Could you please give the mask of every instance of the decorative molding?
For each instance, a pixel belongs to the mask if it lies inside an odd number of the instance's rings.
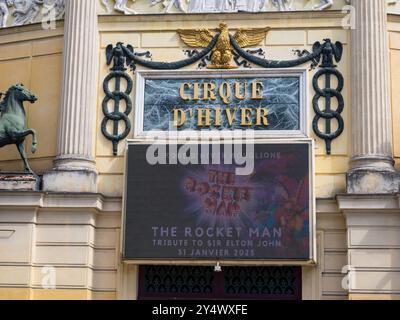
[[[138,14],[188,13],[217,13],[250,12],[292,11],[315,10],[315,11],[330,10],[340,10],[344,5],[349,4],[350,0],[239,0],[99,0],[100,14],[123,14],[127,15]],[[17,26],[40,22],[63,19],[65,12],[65,0],[0,0],[0,28]],[[393,5],[399,4],[399,0],[387,0],[395,12],[399,11],[398,7]]]
[[[85,210],[88,212],[106,212],[118,214],[122,211],[122,199],[119,197],[108,197],[95,193],[62,193],[36,192],[26,191],[22,192],[8,191],[0,191],[0,207],[3,212],[7,212],[7,210],[19,208],[17,210],[22,210],[23,208],[35,210],[39,208],[65,208],[79,210]]]
[[[361,215],[365,213],[374,213],[374,214],[378,211],[398,213],[400,209],[400,195],[390,194],[341,194],[337,196],[337,201],[340,212],[352,212],[357,213]]]
[[[108,66],[114,60],[114,65],[110,73],[105,79],[103,85],[106,96],[103,102],[103,110],[105,117],[102,123],[103,135],[109,140],[113,142],[113,152],[116,156],[118,143],[129,135],[131,127],[128,117],[131,111],[130,99],[127,92],[120,92],[119,85],[121,78],[125,78],[128,82],[127,89],[130,93],[132,79],[125,72],[125,66],[129,66],[133,72],[138,65],[155,70],[173,70],[180,69],[198,62],[205,63],[204,59],[211,53],[221,37],[229,36],[230,49],[233,53],[233,57],[244,59],[243,64],[253,65],[268,69],[289,68],[311,63],[311,68],[320,68],[313,78],[313,86],[316,93],[313,100],[313,107],[316,114],[313,121],[313,129],[316,135],[326,141],[326,153],[331,155],[331,143],[342,134],[344,127],[344,122],[341,114],[344,109],[344,100],[341,94],[344,84],[344,78],[333,61],[340,62],[343,52],[343,45],[339,42],[334,43],[329,39],[325,39],[323,43],[315,42],[310,53],[306,50],[294,52],[299,56],[292,60],[268,60],[257,55],[258,50],[252,51],[242,49],[235,36],[228,33],[224,35],[220,30],[214,35],[210,35],[208,45],[202,43],[203,51],[193,50],[186,59],[170,62],[162,62],[149,60],[151,56],[150,52],[139,53],[130,45],[126,46],[118,42],[115,47],[111,44],[107,46],[106,53]],[[114,120],[114,134],[109,134],[106,130],[108,120]],[[112,77],[116,79],[115,92],[111,93],[107,86]],[[122,134],[118,134],[118,123],[121,119],[125,121],[126,129]],[[125,113],[120,112],[119,103],[122,98],[128,103]],[[110,112],[106,104],[112,99],[115,103],[114,111]],[[338,100],[338,108],[332,111],[331,102],[334,97]],[[332,132],[331,120],[338,120],[338,127],[336,131]],[[323,133],[318,125],[321,119],[327,120]],[[332,76],[337,78],[338,84],[336,88],[331,87]],[[321,110],[318,102],[321,98],[325,98],[325,108]],[[319,79],[325,75],[325,84],[322,89],[319,85]]]
[[[44,21],[56,20],[64,18],[65,8],[65,0],[0,0],[0,27],[17,26]]]
[[[221,13],[246,12],[288,11],[311,10],[319,11],[333,9],[339,10],[345,5],[349,4],[351,0],[100,0],[107,13],[118,12],[126,14],[163,13]],[[397,4],[398,0],[388,0],[389,5]]]

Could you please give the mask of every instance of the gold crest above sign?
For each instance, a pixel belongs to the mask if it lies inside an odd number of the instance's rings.
[[[210,69],[233,69],[238,67],[231,64],[232,58],[233,58],[231,41],[228,27],[226,23],[220,23],[219,28],[216,30],[219,34],[217,42],[211,54],[211,64],[206,67]],[[178,29],[177,31],[185,44],[191,47],[200,48],[198,47],[206,48],[210,43],[216,34],[207,29]],[[240,47],[245,48],[259,45],[265,38],[270,28],[266,26],[266,28],[238,29],[235,34],[234,37]]]

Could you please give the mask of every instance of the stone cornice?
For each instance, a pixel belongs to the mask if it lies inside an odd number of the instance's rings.
[[[18,42],[32,40],[42,39],[60,36],[63,36],[64,32],[64,27],[63,20],[59,20],[56,25],[56,29],[44,30],[40,23],[36,23],[22,26],[5,28],[0,28],[0,44]]]
[[[336,19],[342,19],[346,14],[339,10],[331,10],[327,11],[296,11],[286,12],[280,11],[252,13],[247,12],[233,13],[198,13],[188,14],[174,13],[161,15],[159,14],[147,14],[125,15],[114,15],[116,14],[99,15],[99,22],[129,21],[148,22],[155,20],[169,21],[171,22],[191,21],[199,19],[207,21],[222,20],[247,20],[256,18],[262,20],[279,20],[283,19],[296,20],[300,18],[311,19],[321,18],[325,19],[329,18]]]
[[[122,208],[122,198],[118,197],[106,197],[100,194],[90,193],[56,193],[34,192],[16,192],[0,191],[0,210],[4,210],[8,208],[50,208],[59,209],[63,208],[68,209],[91,209],[100,212],[121,212]]]
[[[377,210],[387,212],[400,213],[400,194],[365,194],[361,195],[353,194],[342,194],[337,196],[337,201],[339,210],[343,212],[356,212],[360,213],[365,212],[376,212]]]
[[[112,212],[116,211],[120,212],[122,209],[122,197],[107,197],[101,194],[93,193],[61,193],[18,191],[0,191],[0,208],[11,207],[27,207],[50,208],[90,208],[102,211]],[[320,214],[335,214],[339,213],[338,204],[335,199],[317,199],[317,212]]]
[[[388,22],[400,22],[400,12],[398,13],[389,13],[388,16]]]

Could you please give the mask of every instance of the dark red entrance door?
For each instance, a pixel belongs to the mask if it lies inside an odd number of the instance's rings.
[[[226,299],[233,300],[238,299],[275,300],[279,299],[286,300],[301,300],[301,267],[223,267],[221,272],[215,272],[213,267],[169,266],[141,266],[139,273],[139,299]]]

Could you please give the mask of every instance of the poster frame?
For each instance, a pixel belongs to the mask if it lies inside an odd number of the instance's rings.
[[[125,161],[123,199],[122,217],[121,240],[121,256],[124,263],[139,265],[202,265],[206,266],[219,264],[222,266],[286,266],[315,266],[317,263],[317,249],[316,238],[317,234],[316,227],[316,209],[315,186],[315,141],[310,138],[304,138],[300,139],[261,139],[255,140],[255,144],[308,144],[309,178],[309,204],[310,208],[309,227],[309,255],[308,259],[229,259],[195,258],[129,258],[125,257],[125,242],[126,220],[126,203],[127,191],[128,153],[129,146],[137,144],[149,145],[152,142],[139,139],[131,139],[127,140],[125,154]],[[174,140],[180,144],[191,143],[210,144],[221,143],[221,141],[212,141]],[[157,143],[171,143],[171,140],[157,140]],[[233,141],[237,143],[242,141]]]
[[[144,110],[145,88],[145,80],[150,79],[200,79],[237,78],[277,77],[299,77],[299,104],[300,118],[299,120],[300,130],[256,130],[254,135],[256,139],[261,138],[303,138],[307,137],[307,121],[308,117],[307,108],[308,103],[307,98],[307,93],[308,73],[306,68],[288,68],[266,69],[254,68],[252,69],[224,70],[196,70],[195,74],[192,70],[138,70],[135,77],[136,83],[136,88],[134,114],[134,118],[133,139],[150,140],[168,134],[168,138],[178,138],[180,133],[184,132],[185,136],[196,138],[200,130],[168,131],[155,130],[147,131],[144,130]],[[224,134],[229,136],[236,131],[243,131],[241,130],[217,130],[218,134],[224,136]],[[203,130],[202,133],[205,137],[209,136],[212,137],[214,133]]]

